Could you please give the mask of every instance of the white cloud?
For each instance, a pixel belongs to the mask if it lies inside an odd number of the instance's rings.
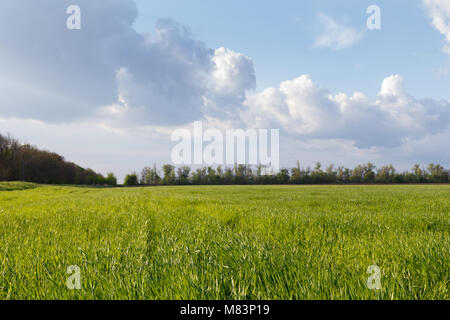
[[[37,6],[34,0],[24,0],[20,2],[8,0],[0,3],[0,69],[2,73],[0,77],[0,116],[29,118],[55,122],[83,121],[97,115],[117,119],[145,124],[169,125],[186,123],[203,117],[206,109],[205,99],[209,99],[219,110],[239,104],[244,97],[245,91],[255,87],[255,78],[252,60],[248,57],[224,48],[214,50],[207,47],[203,42],[195,40],[187,28],[167,19],[158,21],[154,35],[135,32],[133,23],[138,14],[134,0],[110,0],[107,7],[97,1],[77,0],[82,12],[82,30],[73,31],[66,28],[66,8],[74,1],[64,0],[59,1],[41,0]],[[23,10],[24,6],[33,10]]]
[[[248,57],[244,55],[222,47],[216,50],[213,58],[214,66],[212,74],[215,92],[220,95],[229,95],[241,97],[244,97],[246,90],[254,89],[256,85],[256,79],[252,60]]]
[[[444,52],[450,55],[450,1],[446,0],[422,0],[425,6],[428,14],[432,20],[432,24],[434,28],[440,32],[445,38],[446,43],[443,48]]]
[[[215,50],[212,60],[213,66],[210,78],[210,83],[207,91],[203,97],[203,111],[206,117],[218,117],[223,119],[232,118],[236,119],[236,111],[240,109],[245,98],[247,92],[256,88],[256,78],[252,59],[240,53],[222,47]]]
[[[339,23],[332,18],[322,13],[318,15],[319,20],[322,25],[324,29],[322,34],[316,39],[315,45],[318,47],[324,47],[329,48],[333,50],[339,50],[344,49],[350,47],[360,41],[364,36],[365,32],[364,30],[358,31],[357,29],[349,27]]]
[[[383,82],[376,101],[372,102],[362,93],[356,92],[349,96],[343,93],[333,94],[328,91],[317,86],[308,75],[303,75],[293,80],[281,83],[279,88],[269,88],[260,93],[249,95],[244,104],[247,108],[241,112],[241,119],[250,125],[265,127],[279,127],[289,134],[296,136],[300,139],[341,139],[353,141],[356,146],[364,148],[386,146],[398,146],[408,139],[418,139],[428,134],[436,134],[448,130],[450,123],[450,102],[446,101],[424,100],[417,100],[407,94],[404,89],[402,76],[396,75],[387,77]]]

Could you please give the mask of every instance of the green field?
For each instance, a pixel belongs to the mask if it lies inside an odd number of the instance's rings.
[[[0,183],[0,299],[449,299],[450,223],[450,186],[242,186],[119,188],[63,187]],[[81,271],[81,290],[69,290],[66,285],[67,266],[78,265]],[[367,286],[367,267],[377,265],[381,271],[381,290],[369,290]]]

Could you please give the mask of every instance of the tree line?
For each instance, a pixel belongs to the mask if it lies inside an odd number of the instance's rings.
[[[284,168],[275,173],[267,173],[266,167],[260,166],[236,165],[232,167],[205,167],[194,170],[188,166],[178,167],[168,164],[163,165],[161,172],[156,166],[144,168],[140,174],[135,173],[129,174],[125,177],[124,185],[128,186],[181,185],[226,185],[275,184],[377,184],[428,183],[449,183],[450,171],[439,164],[430,164],[424,168],[417,163],[410,171],[399,172],[391,164],[377,168],[373,163],[361,164],[352,169],[341,166],[337,167],[331,165],[324,169],[319,161],[314,168],[307,167],[303,169],[297,161],[297,166],[293,168]]]
[[[271,173],[263,166],[236,165],[232,167],[206,167],[194,169],[188,166],[176,167],[167,163],[159,170],[156,166],[144,168],[140,174],[135,173],[126,175],[124,183],[125,186],[188,185],[228,185],[271,184],[372,184],[376,183],[385,184],[418,183],[450,183],[450,171],[439,164],[430,164],[424,168],[417,163],[411,170],[401,172],[395,169],[392,165],[377,167],[371,163],[359,165],[352,169],[341,166],[337,167],[331,165],[324,169],[319,162],[313,168],[307,167],[303,169],[297,161],[297,166],[293,168],[284,168],[275,173]],[[71,162],[66,161],[63,157],[55,153],[41,150],[29,144],[24,144],[9,136],[0,135],[0,181],[21,181],[45,184],[102,185],[117,186],[117,179],[113,173],[108,173],[106,177],[90,169],[85,169]]]
[[[67,161],[61,156],[55,153],[41,150],[29,144],[22,144],[18,140],[8,136],[4,136],[0,134],[0,181],[21,181],[48,184],[63,184],[86,185],[117,185],[117,180],[113,173],[110,173],[105,177],[91,169],[85,169],[73,163]]]

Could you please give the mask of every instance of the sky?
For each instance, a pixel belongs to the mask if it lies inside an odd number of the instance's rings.
[[[322,86],[334,92],[345,92],[362,91],[375,98],[381,82],[389,74],[401,74],[409,79],[405,85],[408,92],[413,92],[417,98],[425,98],[429,97],[450,99],[450,77],[441,77],[435,71],[448,66],[448,57],[440,50],[442,46],[442,35],[430,26],[430,19],[425,13],[425,7],[422,1],[412,0],[380,1],[368,0],[355,0],[333,1],[329,0],[307,1],[290,0],[272,1],[261,0],[231,1],[177,0],[155,1],[138,0],[139,16],[134,26],[140,32],[153,31],[156,21],[162,17],[169,17],[189,27],[197,39],[201,39],[211,48],[225,47],[245,54],[252,58],[257,75],[257,88],[261,90],[270,86],[275,86],[288,79],[292,79],[302,74],[310,74]],[[314,46],[316,40],[323,30],[319,15],[324,14],[341,24],[359,31],[367,30],[366,22],[369,15],[365,13],[369,5],[380,5],[382,16],[382,29],[378,31],[367,31],[362,40],[343,50],[331,50]],[[425,76],[430,81],[422,81]]]
[[[393,164],[402,169],[408,169],[415,163],[437,162],[449,167],[450,160],[450,0],[425,0],[265,1],[259,0],[231,1],[65,0],[3,0],[0,5],[0,134],[9,133],[21,140],[61,154],[67,159],[103,173],[114,171],[121,180],[125,174],[153,164],[171,163],[171,133],[180,128],[191,129],[194,121],[203,121],[206,127],[222,130],[229,128],[280,129],[280,161],[282,166],[294,166],[298,159],[304,167],[316,163],[352,166],[369,160],[378,165]],[[380,7],[381,29],[369,30],[367,8],[373,5]],[[67,20],[72,14],[65,11],[72,4],[80,7],[80,29],[68,30]]]

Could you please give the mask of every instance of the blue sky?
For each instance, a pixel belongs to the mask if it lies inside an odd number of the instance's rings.
[[[61,154],[70,160],[103,173],[113,171],[120,177],[153,164],[170,163],[172,149],[176,143],[171,140],[171,134],[178,129],[192,130],[194,121],[203,121],[205,128],[228,129],[280,129],[280,166],[294,166],[299,159],[304,166],[320,161],[324,164],[352,166],[370,161],[378,165],[391,164],[405,170],[418,162],[424,164],[435,162],[450,167],[450,0],[363,0],[269,1],[265,0],[225,1],[190,0],[186,1],[111,0],[105,1],[79,0],[1,0],[0,7],[0,134],[10,133],[21,140]],[[371,4],[381,8],[381,30],[367,30],[367,10]],[[67,27],[67,21],[73,18],[66,10],[71,5],[79,6],[80,29]]]
[[[285,80],[294,78],[302,74],[309,74],[322,86],[334,92],[346,92],[361,91],[374,98],[379,90],[381,81],[390,74],[402,74],[405,80],[405,87],[408,92],[413,92],[416,98],[425,98],[450,99],[450,75],[440,75],[435,71],[448,66],[448,55],[441,51],[443,37],[430,24],[430,20],[425,13],[422,0],[373,1],[358,0],[330,1],[325,0],[309,1],[284,0],[280,1],[254,0],[205,1],[199,0],[182,1],[176,0],[154,1],[138,0],[139,16],[134,27],[141,32],[153,32],[156,21],[163,17],[169,17],[189,27],[197,39],[202,39],[211,49],[223,46],[245,54],[252,58],[255,66],[258,89],[274,86]],[[346,25],[361,30],[366,29],[367,7],[374,4],[380,5],[382,16],[382,30],[368,31],[362,40],[351,47],[337,51],[314,47],[315,40],[322,30],[317,14],[323,13]]]

